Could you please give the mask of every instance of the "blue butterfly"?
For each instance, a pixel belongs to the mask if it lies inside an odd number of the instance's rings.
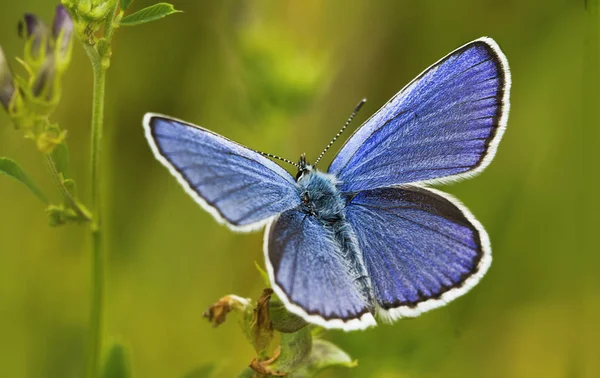
[[[324,173],[301,157],[296,178],[261,153],[247,148],[206,129],[161,115],[147,114],[144,119],[146,137],[157,159],[166,166],[190,195],[219,221],[236,231],[251,231],[266,225],[264,240],[265,261],[273,289],[291,312],[326,328],[363,329],[376,324],[375,317],[386,321],[415,316],[443,305],[465,293],[478,283],[491,264],[491,249],[488,234],[467,208],[448,194],[429,188],[430,184],[450,182],[478,174],[491,162],[506,126],[509,109],[510,72],[506,58],[494,40],[484,37],[462,46],[427,69],[397,94],[357,130],[346,142]]]

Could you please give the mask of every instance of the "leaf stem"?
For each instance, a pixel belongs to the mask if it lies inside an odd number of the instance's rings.
[[[62,196],[81,218],[89,222],[92,218],[88,210],[74,198],[72,194],[65,185],[61,176],[56,166],[56,162],[54,160],[51,155],[45,154],[45,158],[46,164],[53,180],[55,184],[58,188]]]
[[[109,15],[110,15],[107,19],[105,23],[105,28],[104,37],[109,41],[111,40],[113,32],[114,32],[115,26],[117,26],[114,21],[117,14],[118,8],[118,3],[120,3],[116,0],[113,0],[113,7],[110,12]]]

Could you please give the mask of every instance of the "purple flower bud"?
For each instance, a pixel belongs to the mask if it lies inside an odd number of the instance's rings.
[[[45,98],[48,100],[52,97],[53,93],[53,87],[56,69],[55,71],[54,59],[48,57],[44,62],[37,75],[32,86],[32,92],[35,97],[39,97],[45,94]]]
[[[18,26],[18,30],[19,36],[27,40],[31,40],[31,56],[36,59],[40,56],[41,48],[47,48],[48,36],[48,31],[46,25],[35,15],[27,13],[19,23]],[[46,40],[46,46],[42,46],[43,40]]]
[[[74,28],[74,24],[70,15],[66,8],[59,4],[56,9],[54,21],[53,20],[52,33],[55,41],[61,44],[56,46],[59,57],[64,58],[69,54],[71,40]]]
[[[15,87],[11,71],[5,56],[1,48],[0,49],[0,102],[7,111],[15,91]]]

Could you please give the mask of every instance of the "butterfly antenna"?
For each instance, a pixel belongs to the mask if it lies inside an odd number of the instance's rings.
[[[299,167],[298,164],[290,160],[274,155],[256,150],[253,151],[256,152],[266,157],[279,160],[290,164],[296,167]]]
[[[313,166],[316,166],[317,164],[328,150],[335,142],[351,122],[360,110],[362,106],[366,103],[367,100],[364,97],[358,104],[346,122],[340,130],[334,137],[321,153],[316,160]]]

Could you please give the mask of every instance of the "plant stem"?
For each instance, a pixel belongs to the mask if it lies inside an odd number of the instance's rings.
[[[104,297],[104,269],[105,265],[102,241],[102,219],[101,210],[100,177],[101,144],[103,128],[105,77],[106,71],[101,62],[101,58],[94,46],[83,44],[91,62],[93,70],[93,102],[91,128],[91,209],[94,215],[91,227],[92,245],[92,295],[91,300],[90,331],[88,351],[87,378],[97,378],[100,355],[102,351],[103,327],[102,321]]]
[[[100,228],[92,229],[92,247],[93,251],[92,274],[92,295],[90,325],[90,337],[88,355],[87,378],[98,378],[100,356],[102,351],[103,331],[103,325],[102,321],[104,297],[104,256],[102,252],[102,234]]]
[[[93,100],[91,130],[91,208],[94,215],[91,227],[92,245],[92,289],[90,323],[90,334],[88,350],[87,373],[87,378],[98,378],[103,342],[103,322],[105,271],[105,255],[103,247],[100,171],[101,159],[101,147],[103,127],[106,70],[108,69],[111,55],[110,45],[115,26],[114,20],[118,10],[118,0],[112,0],[112,8],[105,22],[104,37],[94,44],[84,42],[83,45],[92,65],[93,73]]]

